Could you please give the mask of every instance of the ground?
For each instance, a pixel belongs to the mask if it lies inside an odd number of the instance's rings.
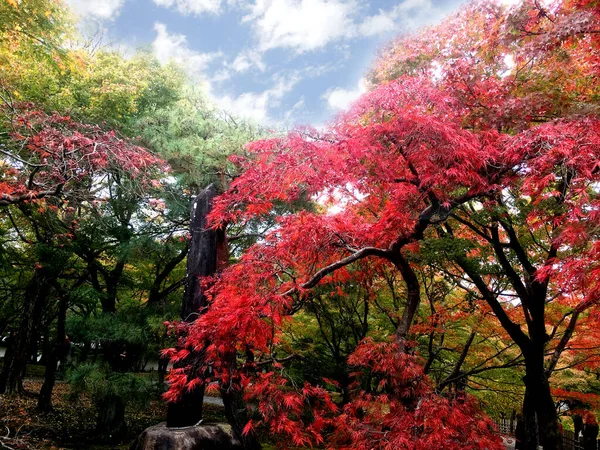
[[[163,402],[156,400],[145,406],[129,406],[126,414],[128,429],[127,435],[118,443],[99,443],[94,431],[95,423],[95,412],[89,399],[84,398],[74,401],[68,399],[69,385],[58,381],[53,394],[54,411],[50,413],[41,413],[36,410],[37,399],[33,397],[14,397],[0,396],[0,431],[0,448],[27,450],[31,449],[52,450],[93,450],[126,449],[142,430],[165,420],[166,408]],[[208,404],[204,406],[206,421],[223,420],[222,407]],[[39,392],[42,380],[26,380],[24,384],[28,392]]]

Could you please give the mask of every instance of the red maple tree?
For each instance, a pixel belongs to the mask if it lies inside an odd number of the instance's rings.
[[[113,131],[105,131],[100,126],[82,124],[67,116],[56,113],[48,114],[38,109],[32,104],[11,105],[7,114],[9,119],[5,127],[11,138],[0,145],[0,206],[4,206],[42,199],[46,197],[66,197],[73,201],[93,200],[93,195],[89,192],[99,185],[104,174],[116,171],[121,171],[139,179],[140,183],[149,183],[153,175],[165,170],[168,166],[162,160],[144,149],[123,138]]]
[[[245,390],[248,399],[258,402],[261,420],[277,433],[288,434],[297,445],[326,442],[339,448],[382,448],[500,448],[489,424],[468,397],[441,397],[434,392],[411,352],[410,329],[423,295],[416,265],[441,266],[448,275],[464,280],[462,287],[488,306],[506,335],[520,349],[526,370],[523,411],[528,438],[524,448],[562,449],[559,424],[550,387],[550,378],[576,331],[597,318],[599,230],[600,126],[594,102],[599,92],[599,16],[594,2],[562,2],[551,3],[525,2],[511,9],[489,2],[473,3],[438,27],[397,41],[373,69],[374,87],[323,132],[307,128],[250,144],[248,160],[236,158],[244,172],[215,203],[211,218],[217,227],[276,214],[276,204],[310,197],[318,203],[317,211],[279,214],[277,227],[214,280],[208,310],[188,330],[184,345],[206,353],[205,379],[189,378],[185,368],[171,374],[170,399],[191,383],[217,381],[223,385]],[[405,283],[406,305],[400,313],[393,342],[363,341],[350,358],[357,381],[364,370],[378,383],[367,391],[357,383],[350,402],[338,408],[325,391],[311,384],[294,390],[278,372],[284,362],[277,359],[283,328],[316,287],[361,281],[362,262],[374,259],[397,270]],[[432,260],[422,257],[423,248],[435,241],[452,243],[453,251]],[[231,354],[246,357],[232,366]],[[184,358],[186,349],[172,357]]]

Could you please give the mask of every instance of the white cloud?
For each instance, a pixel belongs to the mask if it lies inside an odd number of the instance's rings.
[[[186,36],[181,34],[170,34],[164,24],[155,22],[154,29],[158,34],[152,44],[153,51],[157,59],[162,63],[167,63],[172,60],[184,67],[192,77],[196,77],[201,76],[203,72],[210,63],[216,59],[223,56],[221,52],[217,52],[203,53],[190,49],[187,42]]]
[[[247,71],[253,67],[256,67],[260,72],[264,72],[266,70],[266,66],[264,62],[260,53],[254,50],[246,50],[238,55],[230,65],[232,69],[239,73],[243,73]]]
[[[358,35],[366,37],[390,33],[398,33],[413,30],[419,27],[432,24],[441,19],[448,13],[448,8],[451,9],[454,2],[449,2],[445,7],[441,8],[434,6],[431,0],[405,0],[388,10],[379,10],[379,14],[366,17],[358,26]]]
[[[231,79],[232,76],[231,71],[225,68],[218,71],[211,76],[210,79],[211,82],[220,83]]]
[[[212,103],[236,116],[252,119],[256,121],[265,123],[274,122],[269,116],[270,109],[279,107],[284,96],[291,91],[301,78],[301,74],[297,71],[287,74],[276,74],[271,78],[272,86],[260,92],[245,92],[236,96],[228,94],[222,95],[215,93],[210,83],[214,83],[226,80],[231,77],[231,71],[228,64],[224,64],[225,68],[219,70],[210,77],[206,73],[207,67],[217,59],[223,57],[222,52],[202,53],[190,48],[185,35],[169,33],[166,26],[157,22],[154,27],[157,35],[152,44],[153,51],[158,60],[163,64],[173,61],[183,66],[189,74],[202,83],[202,87]],[[264,64],[258,54],[249,51],[237,56],[241,59],[231,64],[239,71],[248,70],[250,66],[246,67],[245,57],[249,63],[264,71]]]
[[[287,124],[291,122],[296,118],[297,118],[298,113],[304,109],[305,109],[305,101],[304,96],[301,96],[299,100],[285,113],[284,118],[284,123]]]
[[[67,2],[70,7],[74,10],[76,14],[83,18],[92,18],[101,20],[112,19],[118,15],[123,5],[125,0],[68,0]]]
[[[222,96],[212,96],[214,102],[220,107],[234,115],[247,118],[264,123],[272,123],[273,121],[268,114],[270,109],[280,106],[281,101],[286,94],[290,92],[300,79],[299,74],[293,74],[286,76],[276,75],[274,78],[274,86],[261,92],[246,92],[236,97],[228,95]]]
[[[242,22],[251,23],[257,44],[257,49],[262,52],[277,48],[291,48],[298,54],[323,48],[331,43],[356,38],[370,37],[382,34],[399,33],[432,23],[442,18],[448,11],[458,4],[459,0],[453,0],[440,7],[433,6],[432,0],[405,0],[388,9],[380,9],[376,15],[365,16],[366,3],[355,0],[255,0],[248,8],[250,13],[243,17]]]
[[[243,22],[252,22],[260,51],[264,51],[280,47],[293,49],[297,52],[301,53],[321,48],[329,43],[349,36],[354,27],[352,19],[358,11],[358,6],[355,1],[333,0],[256,0],[249,14],[243,18]]]
[[[206,13],[215,14],[219,14],[221,10],[221,0],[153,0],[156,5],[163,7],[170,8],[175,7],[180,14],[189,15],[200,15]]]
[[[365,80],[361,78],[355,89],[346,89],[339,87],[330,89],[322,96],[326,101],[330,109],[335,110],[343,110],[347,108],[361,95],[366,91],[366,85]]]
[[[390,32],[395,30],[397,26],[393,15],[386,11],[380,10],[379,14],[372,16],[366,17],[364,21],[358,26],[359,35],[367,37]]]

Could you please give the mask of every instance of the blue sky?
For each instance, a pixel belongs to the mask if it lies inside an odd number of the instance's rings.
[[[151,49],[162,63],[173,59],[183,66],[196,83],[200,84],[214,103],[235,115],[248,117],[262,124],[279,127],[300,124],[321,125],[359,96],[364,89],[362,79],[380,47],[397,35],[436,22],[459,7],[461,0],[169,0],[67,0],[82,20],[83,29],[104,29],[106,39],[129,51],[138,47]]]

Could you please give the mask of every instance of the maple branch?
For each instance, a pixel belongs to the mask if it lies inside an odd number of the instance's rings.
[[[356,261],[364,258],[368,256],[378,256],[387,259],[391,258],[389,250],[382,249],[374,247],[365,247],[346,257],[321,269],[317,272],[308,280],[299,286],[299,288],[305,289],[309,289],[315,286],[326,276],[331,273]],[[298,287],[294,287],[281,294],[283,296],[288,296],[297,291]]]
[[[406,259],[399,252],[392,257],[391,261],[400,272],[407,288],[406,304],[404,308],[403,313],[395,333],[395,341],[399,344],[402,351],[404,351],[408,332],[420,303],[420,284],[416,274]]]
[[[480,230],[474,225],[470,222],[466,220],[461,218],[461,217],[454,213],[450,213],[449,216],[456,220],[460,223],[468,227],[469,228],[478,235],[483,238],[488,242],[492,242],[492,238],[489,236],[484,232]]]
[[[417,179],[399,178],[397,178],[393,180],[395,183],[408,183],[417,186],[419,186],[419,180]]]
[[[27,244],[31,243],[22,233],[18,227],[11,213],[10,212],[10,208],[7,208],[6,211],[10,221],[14,229],[21,241]]]
[[[460,374],[462,366],[468,354],[470,348],[476,335],[476,332],[472,331],[469,336],[455,365],[452,371],[438,386],[436,390],[440,392],[444,390],[446,386],[452,383]]]
[[[293,354],[286,357],[279,359],[277,359],[274,357],[268,360],[262,361],[256,363],[256,366],[264,366],[270,364],[279,364],[297,359],[302,360],[306,359],[301,355],[297,354]]]
[[[504,347],[499,350],[493,355],[487,358],[479,364],[476,366],[472,368],[472,370],[476,370],[484,366],[490,361],[498,357],[503,353],[510,349],[515,345],[517,345],[515,343],[511,343]]]
[[[529,258],[520,243],[517,236],[516,232],[513,227],[511,223],[498,217],[494,218],[501,224],[503,228],[506,232],[509,238],[508,246],[514,251],[520,263],[530,276],[533,277],[537,270],[529,260]]]
[[[14,160],[31,167],[34,167],[41,168],[46,166],[42,164],[37,164],[31,163],[27,161],[8,151],[1,149],[5,146],[1,144],[0,145],[0,153],[5,155]]]
[[[531,331],[532,323],[532,319],[529,312],[530,306],[530,296],[528,291],[521,279],[506,256],[502,247],[500,239],[497,225],[491,226],[492,240],[492,244],[499,262],[509,279],[513,287],[517,293],[523,307],[524,313],[529,328]]]
[[[476,369],[470,370],[469,372],[459,373],[457,376],[450,380],[447,380],[451,383],[455,382],[461,379],[465,378],[485,372],[491,370],[501,369],[513,367],[521,364],[520,359],[522,355],[519,355],[507,362],[496,366],[489,366],[483,367]]]
[[[25,201],[29,201],[41,199],[50,196],[59,196],[61,192],[64,185],[59,183],[55,188],[51,190],[47,190],[34,193],[29,193],[18,195],[13,195],[4,193],[0,195],[0,206],[6,206],[21,203]]]
[[[565,349],[574,331],[580,312],[576,308],[573,312],[571,319],[559,343],[555,349],[546,370],[546,376],[550,377],[556,366],[561,355]]]
[[[466,258],[459,257],[455,260],[461,268],[471,279],[500,322],[503,327],[519,347],[524,351],[529,345],[531,341],[518,324],[512,321],[500,303],[480,275],[469,267]]]

